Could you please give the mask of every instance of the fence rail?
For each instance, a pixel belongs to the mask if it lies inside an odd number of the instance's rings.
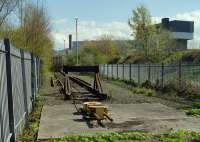
[[[176,85],[180,88],[184,88],[186,84],[192,84],[193,86],[200,87],[200,64],[184,64],[180,62],[181,63],[175,64],[108,64],[100,65],[100,71],[102,76],[107,78],[116,79],[127,81],[132,81],[139,85],[149,80],[152,84],[157,85],[163,87],[172,83]]]
[[[40,71],[40,60],[29,53],[19,49],[14,48],[10,43],[8,38],[3,40],[4,41],[0,41],[0,142],[16,142],[16,136],[20,134],[25,126],[26,127],[28,120],[28,116],[32,109],[34,102],[38,89],[40,82],[39,83]]]

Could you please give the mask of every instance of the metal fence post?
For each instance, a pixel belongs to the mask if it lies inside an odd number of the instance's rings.
[[[123,68],[122,73],[122,78],[123,82],[125,78],[124,75],[124,65],[125,67],[124,63],[122,67],[123,67],[122,70]]]
[[[117,66],[117,81],[119,79],[118,72],[118,63]]]
[[[109,69],[108,71],[109,65],[107,63],[107,79],[109,79]]]
[[[43,80],[42,73],[41,69],[43,64],[41,60],[40,61],[40,86],[44,85],[43,84]]]
[[[112,75],[111,76],[113,80],[113,64],[111,64],[111,71]]]
[[[37,81],[38,91],[39,89],[39,58],[37,56]]]
[[[104,71],[104,64],[102,65],[100,65],[101,70],[100,74],[103,79]]]
[[[178,75],[179,79],[178,77],[179,85],[179,89],[181,89],[182,85],[182,65],[180,60],[179,63]]]
[[[129,64],[129,79],[131,82],[132,78],[132,76],[131,78],[132,74],[132,64]]]
[[[35,83],[34,81],[35,85],[35,101],[36,99],[37,92],[38,90],[37,77],[38,77],[37,74],[37,59],[38,58],[34,57],[34,64],[35,70],[34,75],[35,73],[35,81],[34,79]]]
[[[138,85],[140,85],[140,64],[138,64]]]
[[[25,65],[24,52],[21,48],[20,52],[21,54],[21,63],[22,73],[23,85],[24,99],[24,104],[25,118],[25,126],[27,129],[28,125],[28,110],[27,95],[27,90],[26,83],[27,85],[26,78]]]
[[[6,65],[7,79],[7,83],[8,103],[9,119],[9,126],[10,132],[12,135],[10,139],[10,142],[15,142],[15,133],[14,118],[13,103],[12,85],[12,81],[11,66],[11,60],[10,47],[10,43],[9,39],[4,39],[4,42],[6,53],[7,51],[6,56]]]
[[[149,63],[148,68],[148,81],[151,81],[151,65]]]
[[[164,85],[164,63],[162,63],[161,68],[161,86],[163,89]]]
[[[103,76],[106,77],[106,64],[104,64],[104,72]]]
[[[34,58],[33,53],[31,53],[31,84],[32,96],[31,101],[32,99],[32,106],[34,110],[35,96],[35,92],[36,94],[35,89],[35,71]]]

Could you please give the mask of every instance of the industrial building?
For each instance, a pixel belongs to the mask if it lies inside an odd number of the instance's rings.
[[[173,48],[174,50],[179,51],[186,50],[188,47],[188,40],[192,40],[194,37],[194,22],[192,21],[186,21],[176,20],[170,21],[170,19],[168,18],[163,18],[161,23],[156,26],[163,26],[161,27],[167,30],[171,33],[171,39],[174,47]]]

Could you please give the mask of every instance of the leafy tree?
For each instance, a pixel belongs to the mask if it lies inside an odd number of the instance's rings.
[[[91,65],[107,63],[111,61],[119,56],[119,52],[117,46],[113,41],[111,36],[108,35],[104,35],[95,41],[89,41],[85,42],[85,43],[82,48],[80,55],[80,61],[82,65]]]
[[[152,35],[154,31],[154,27],[152,26],[151,17],[150,13],[147,8],[142,5],[141,6],[137,8],[138,9],[132,11],[133,15],[129,20],[128,23],[131,28],[133,31],[132,35],[134,36],[136,41],[137,41],[144,51],[146,56],[148,56],[149,49],[148,44],[150,38],[152,38]]]
[[[163,51],[167,48],[168,48],[170,37],[170,36],[169,32],[165,30],[162,26],[153,24],[151,20],[152,17],[151,16],[149,10],[144,6],[142,5],[137,8],[138,9],[133,10],[133,15],[128,21],[128,23],[131,28],[133,32],[132,35],[133,35],[138,46],[143,50],[140,51],[143,51],[147,59],[152,58],[149,60],[159,61],[157,60],[162,60],[163,55],[165,52]]]
[[[44,9],[35,5],[31,3],[30,3],[23,9],[25,14],[24,14],[22,18],[23,20],[23,25],[19,26],[12,26],[12,24],[6,23],[1,27],[0,36],[1,38],[8,37],[11,41],[11,42],[15,47],[24,49],[33,53],[34,55],[39,57],[42,61],[43,65],[43,73],[47,73],[50,67],[51,63],[51,59],[53,51],[53,46],[54,44],[52,39],[50,35],[51,29],[50,30],[49,20],[47,14]]]
[[[75,54],[71,54],[67,56],[68,57],[64,59],[64,64],[67,65],[75,65],[76,63],[76,55]]]

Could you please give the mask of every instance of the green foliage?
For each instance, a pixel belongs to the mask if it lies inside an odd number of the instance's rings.
[[[192,108],[186,109],[185,111],[187,115],[196,116],[200,116],[200,102],[195,102],[192,104]]]
[[[68,65],[75,65],[76,63],[76,55],[75,54],[71,54],[67,56],[68,57],[64,59],[65,64]]]
[[[136,8],[136,9],[132,11],[133,15],[129,20],[128,23],[132,30],[133,30],[133,34],[132,34],[135,38],[139,44],[143,49],[145,53],[145,55],[148,55],[148,41],[151,35],[153,30],[152,29],[153,27],[151,23],[151,18],[150,13],[146,7],[142,5]]]
[[[18,141],[25,142],[33,142],[37,140],[37,135],[39,128],[40,119],[43,105],[43,101],[42,99],[38,97],[36,100],[34,110],[29,116],[29,127],[24,130],[22,134],[22,135],[19,136]]]
[[[165,60],[164,58],[163,63],[171,63],[179,61],[183,58],[182,57],[188,53],[188,51],[182,51],[178,52],[173,52],[165,56]]]
[[[198,49],[194,50],[190,50],[187,52],[185,52],[187,53],[182,56],[182,60],[183,62],[194,63],[199,63],[200,61],[200,50]]]
[[[134,64],[143,63],[149,63],[154,62],[150,60],[152,59],[147,59],[144,53],[145,52],[142,52],[138,50],[134,50],[130,53],[128,53],[130,54],[119,62],[121,63],[125,63],[129,64],[130,63]]]
[[[200,102],[194,102],[193,104],[193,108],[200,109]]]
[[[130,18],[128,22],[133,32],[132,36],[133,34],[135,41],[136,43],[137,41],[137,46],[141,49],[140,52],[142,51],[147,59],[152,58],[152,59],[157,61],[162,60],[164,52],[163,48],[164,49],[165,49],[169,43],[170,36],[169,32],[162,28],[163,27],[156,26],[156,25],[152,23],[151,18],[152,18],[149,11],[145,6],[142,5],[138,7],[132,12],[133,14],[131,18]]]
[[[150,89],[143,88],[135,87],[137,88],[133,88],[132,91],[133,93],[138,94],[144,94],[146,96],[151,97],[156,95],[156,92],[154,90]]]
[[[103,64],[108,63],[119,57],[119,53],[117,45],[113,41],[112,37],[107,35],[104,35],[95,41],[89,41],[85,42],[85,43],[81,49],[80,54],[80,64],[83,65],[92,65]]]
[[[99,134],[91,134],[77,135],[71,134],[73,135],[68,135],[62,138],[56,139],[47,140],[46,142],[124,142],[122,141],[131,142],[194,142],[192,141],[196,142],[200,140],[200,133],[196,132],[179,130],[178,131],[165,134],[155,134],[139,132],[131,132],[121,133],[115,132]]]
[[[53,41],[50,35],[51,31],[49,24],[49,20],[47,14],[44,9],[35,5],[30,3],[30,4],[25,5],[27,6],[23,9],[23,18],[22,16],[23,21],[20,21],[24,24],[20,26],[13,26],[13,25],[9,23],[5,23],[1,28],[0,33],[0,38],[2,39],[6,37],[10,39],[12,44],[13,45],[18,48],[24,49],[26,51],[32,52],[33,54],[41,59],[42,63],[42,75],[44,78],[50,69],[51,65],[51,59],[53,51]]]
[[[195,116],[200,116],[200,109],[188,109],[190,110],[186,110],[186,114],[188,115]]]
[[[146,80],[144,83],[143,82],[141,86],[148,89],[154,88],[151,82],[152,81]]]

